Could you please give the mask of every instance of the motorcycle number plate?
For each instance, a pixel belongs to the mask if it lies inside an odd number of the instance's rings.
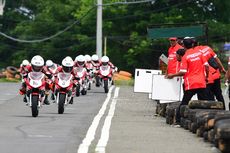
[[[35,81],[33,81],[33,85],[35,85],[35,86],[39,84]]]

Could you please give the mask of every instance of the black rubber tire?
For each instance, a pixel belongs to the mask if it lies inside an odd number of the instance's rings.
[[[9,66],[5,69],[11,74],[16,74],[17,72],[17,68],[13,66]]]
[[[81,92],[82,95],[86,95],[87,94],[87,90],[83,89]]]
[[[38,106],[38,102],[39,98],[36,94],[36,96],[32,96],[32,104],[31,108],[32,114],[33,117],[37,117],[39,112]]]
[[[208,141],[208,131],[204,131],[203,135],[204,141]]]
[[[100,85],[100,77],[98,76],[95,77],[96,83],[96,87],[99,87]]]
[[[197,125],[194,121],[191,125],[191,127],[190,131],[195,134],[197,129]]]
[[[109,90],[108,85],[108,80],[104,80],[104,89],[105,93],[108,93]]]
[[[58,114],[63,114],[64,112],[64,107],[66,95],[61,93],[59,95],[58,110]]]
[[[80,85],[78,83],[76,86],[76,97],[79,97],[80,95]]]
[[[88,90],[91,90],[91,83],[89,83]]]

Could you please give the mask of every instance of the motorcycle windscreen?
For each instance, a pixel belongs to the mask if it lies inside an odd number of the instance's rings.
[[[44,76],[45,75],[41,72],[30,72],[29,74],[29,78],[33,80],[41,80]]]
[[[41,86],[42,84],[42,80],[44,76],[45,75],[41,72],[31,72],[28,74],[29,80],[30,87],[31,85],[33,88],[37,88]]]
[[[71,73],[58,73],[58,78],[64,81],[67,81],[71,79]]]
[[[110,71],[110,67],[108,66],[102,66],[100,67],[101,73],[104,77],[105,76],[109,75]]]

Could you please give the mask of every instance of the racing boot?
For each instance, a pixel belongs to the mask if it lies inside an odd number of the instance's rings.
[[[23,102],[27,103],[27,100],[26,95],[24,95]]]
[[[50,105],[50,102],[48,100],[48,95],[45,95],[44,104],[49,105]]]
[[[73,98],[72,96],[69,102],[69,104],[73,104]]]
[[[21,95],[25,95],[26,91],[25,88],[21,88],[19,91],[20,96]]]

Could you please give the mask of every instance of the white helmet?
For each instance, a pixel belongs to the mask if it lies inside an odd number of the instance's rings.
[[[102,66],[103,65],[107,65],[109,61],[109,60],[108,56],[103,56],[101,59]]]
[[[29,61],[27,60],[23,60],[22,62],[22,66],[25,66],[29,65]]]
[[[81,55],[77,55],[79,56],[76,56],[74,61],[77,62],[78,61],[78,57]]]
[[[54,64],[52,60],[47,60],[46,63],[47,68],[48,67],[52,67]]]
[[[77,61],[76,61],[79,66],[84,66],[85,62],[85,57],[83,55],[79,55],[78,57],[77,55]]]
[[[74,63],[71,57],[69,56],[68,56],[62,60],[62,67],[64,72],[69,73],[72,71]]]
[[[92,61],[94,61],[94,62],[99,60],[99,59],[98,55],[97,56],[96,54],[92,55],[92,59],[91,57]]]
[[[38,72],[40,72],[42,69],[44,65],[44,59],[39,55],[34,56],[31,60],[31,64],[33,71]]]
[[[90,62],[91,60],[91,56],[87,54],[86,53],[85,58],[86,62]]]

